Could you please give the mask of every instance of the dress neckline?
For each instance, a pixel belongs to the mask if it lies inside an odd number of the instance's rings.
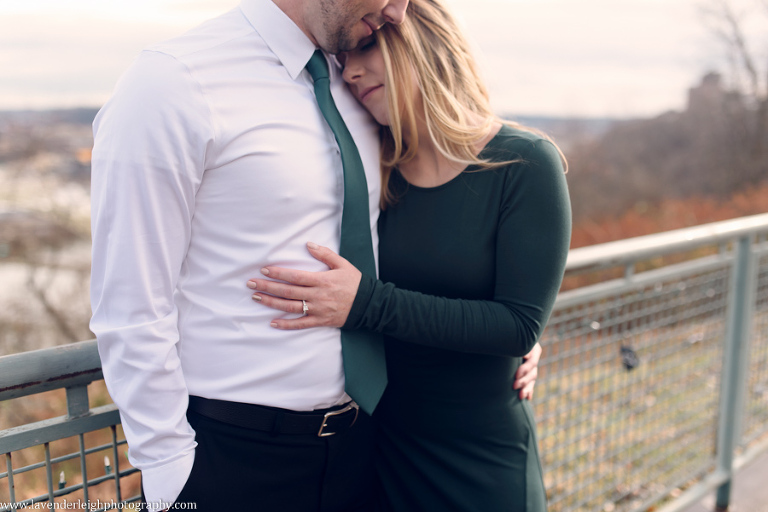
[[[470,164],[464,168],[454,177],[442,184],[430,187],[425,187],[412,184],[408,181],[398,168],[396,168],[399,179],[403,181],[407,188],[425,192],[438,191],[445,188],[458,181],[466,173],[478,167],[476,164]],[[477,157],[482,157],[484,153],[491,149],[495,142],[503,133],[511,128],[503,122],[501,127],[479,152]]]

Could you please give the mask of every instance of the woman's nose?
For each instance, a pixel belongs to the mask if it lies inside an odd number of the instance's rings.
[[[354,59],[347,55],[347,57],[342,74],[344,81],[351,84],[359,80],[363,75],[363,69]]]

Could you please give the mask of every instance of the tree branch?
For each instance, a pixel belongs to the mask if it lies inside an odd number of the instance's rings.
[[[746,73],[750,90],[749,95],[758,103],[761,97],[760,76],[752,53],[749,49],[742,25],[742,17],[736,13],[730,0],[710,0],[707,4],[701,5],[700,10],[705,17],[709,19],[713,32],[724,41],[729,51],[740,64],[740,68]],[[761,2],[768,6],[768,0],[761,0]]]
[[[63,335],[71,342],[76,342],[80,340],[76,333],[70,327],[66,321],[63,314],[52,304],[45,292],[45,287],[37,284],[36,275],[39,267],[30,264],[27,282],[27,287],[31,293],[35,296]]]

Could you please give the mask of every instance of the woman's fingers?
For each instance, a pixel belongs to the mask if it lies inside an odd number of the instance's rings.
[[[289,319],[275,319],[270,323],[271,327],[283,330],[293,330],[302,329],[327,325],[326,319],[321,316],[311,316],[312,306],[307,301],[308,314],[299,318]],[[300,300],[288,300],[264,294],[257,293],[252,296],[253,300],[270,308],[291,313],[300,314],[304,313],[304,302]]]
[[[524,362],[518,369],[515,375],[515,381],[513,385],[513,389],[520,389],[519,396],[522,399],[531,399],[533,395],[533,391],[538,374],[538,365],[542,352],[542,346],[537,342],[532,349],[527,355],[523,356]]]
[[[530,384],[535,382],[538,372],[538,368],[535,366],[526,368],[525,365],[521,365],[516,374],[516,379],[513,386],[513,389],[523,389]]]
[[[322,317],[312,317],[309,313],[311,310],[311,305],[307,302],[307,307],[309,308],[308,315],[292,319],[275,319],[270,323],[271,327],[283,330],[294,330],[322,326],[326,325]],[[264,294],[257,294],[252,295],[253,300],[264,305],[274,309],[290,313],[301,314],[304,312],[304,303],[300,300],[288,300]]]
[[[322,326],[326,325],[321,320],[310,315],[295,319],[276,319],[271,322],[271,327],[282,330],[296,330]]]
[[[268,276],[270,280],[254,278],[247,282],[248,287],[252,289],[291,299],[307,299],[300,295],[303,288],[317,287],[322,286],[325,272],[311,272],[281,267],[268,266],[261,269],[263,275]],[[348,261],[330,249],[310,242],[307,246],[310,252],[315,258],[329,266],[331,270],[347,267],[354,268]],[[273,280],[284,282],[278,284]],[[295,285],[292,289],[289,285]]]
[[[301,300],[289,300],[265,294],[257,293],[252,296],[253,300],[270,308],[290,313],[303,314],[303,304]]]
[[[311,242],[307,242],[307,247],[311,255],[318,260],[326,264],[331,269],[337,269],[350,264],[347,260],[330,249],[326,247],[320,246]]]
[[[305,300],[309,298],[310,292],[310,288],[302,286],[298,286],[286,283],[266,280],[262,279],[250,279],[247,284],[248,287],[259,292],[263,292],[270,295],[286,299],[301,300]]]
[[[532,400],[534,392],[535,381],[531,382],[522,389],[519,394],[519,397],[524,400]]]
[[[261,269],[262,274],[271,278],[282,281],[301,286],[315,286],[318,282],[317,273],[286,268],[269,266]]]
[[[302,286],[316,286],[320,283],[319,279],[322,272],[312,272],[273,266],[268,266],[261,269],[262,274],[274,279]],[[351,264],[345,259],[330,249],[310,242],[308,242],[307,247],[311,255],[318,260],[324,263],[331,269],[337,269]]]
[[[543,350],[539,342],[537,342],[533,347],[531,351],[527,355],[523,356],[527,363],[534,365],[532,366],[537,366],[540,360]]]

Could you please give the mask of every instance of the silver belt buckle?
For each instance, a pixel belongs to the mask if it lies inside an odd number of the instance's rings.
[[[339,415],[347,412],[354,408],[355,412],[355,416],[350,426],[351,427],[355,423],[359,413],[359,406],[354,401],[350,401],[344,408],[326,413],[324,416],[322,424],[318,432],[318,437],[326,437],[331,436],[336,434],[336,432],[323,432],[324,428],[328,427],[327,423],[327,419],[333,416]]]

